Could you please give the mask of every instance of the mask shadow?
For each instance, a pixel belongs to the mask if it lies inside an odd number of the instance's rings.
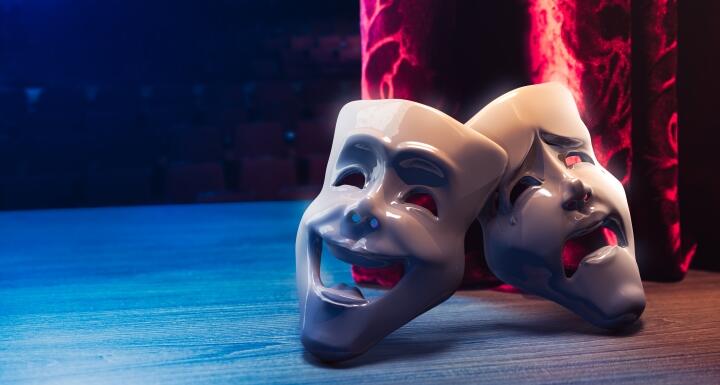
[[[457,346],[473,341],[479,343],[496,339],[501,332],[510,344],[513,339],[521,341],[527,338],[550,337],[569,338],[573,335],[589,335],[601,338],[622,338],[634,335],[643,330],[643,320],[641,319],[625,328],[611,331],[595,327],[576,315],[556,304],[540,298],[513,293],[500,293],[487,290],[473,290],[456,293],[464,301],[479,301],[491,312],[490,316],[479,319],[470,316],[459,319],[455,317],[434,323],[443,327],[421,327],[417,330],[407,330],[407,328],[418,328],[412,322],[384,339],[363,355],[347,361],[336,363],[329,363],[318,360],[308,352],[304,352],[303,357],[306,362],[317,367],[336,369],[364,367],[396,361],[407,361],[441,355]],[[513,308],[507,308],[508,302],[524,302]]]

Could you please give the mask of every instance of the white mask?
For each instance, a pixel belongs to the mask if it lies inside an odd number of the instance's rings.
[[[635,257],[633,232],[626,198],[622,184],[599,164],[593,151],[589,133],[581,119],[571,93],[558,83],[546,83],[516,89],[496,99],[468,121],[467,125],[496,142],[508,153],[508,168],[499,186],[497,196],[489,201],[480,217],[484,233],[486,259],[491,270],[498,278],[523,290],[555,301],[600,327],[615,328],[634,322],[645,308],[645,297]]]
[[[477,217],[487,198],[496,188],[507,162],[506,154],[500,147],[485,137],[441,112],[418,103],[402,100],[370,100],[350,102],[340,111],[322,191],[304,213],[298,231],[296,246],[297,285],[299,294],[302,342],[309,351],[321,359],[331,361],[347,359],[363,353],[385,336],[450,297],[462,281],[464,266],[464,237],[469,226]],[[398,284],[381,297],[366,300],[359,289],[344,284],[325,288],[320,276],[321,252],[324,244],[339,259],[358,266],[379,267],[398,262],[404,263],[405,274]]]

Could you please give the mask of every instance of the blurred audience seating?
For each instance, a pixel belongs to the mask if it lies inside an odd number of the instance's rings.
[[[204,194],[224,192],[225,186],[225,179],[222,165],[218,162],[204,162],[206,163],[173,164],[168,167],[166,171],[165,185],[166,187],[165,195],[170,202],[179,203],[196,202],[198,198]]]
[[[252,57],[237,70],[238,76],[204,81],[185,79],[155,83],[149,80],[143,82],[18,85],[0,83],[0,159],[4,164],[0,177],[0,209],[229,201],[255,199],[307,199],[313,197],[322,185],[337,112],[345,102],[359,98],[360,39],[356,34],[304,32],[300,34],[270,35],[260,39]]]

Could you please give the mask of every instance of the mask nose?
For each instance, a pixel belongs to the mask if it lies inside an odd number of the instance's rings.
[[[581,181],[580,179],[574,178],[565,182],[564,200],[562,204],[563,209],[570,211],[581,211],[592,198],[592,189]]]
[[[375,231],[380,228],[380,223],[377,217],[368,212],[364,212],[359,209],[352,209],[346,215],[346,222],[352,229],[356,236],[361,236],[373,231]]]
[[[380,229],[381,225],[379,218],[374,214],[376,206],[380,203],[377,196],[369,195],[360,200],[353,208],[352,206],[345,215],[344,224],[346,235],[352,238],[358,239]]]

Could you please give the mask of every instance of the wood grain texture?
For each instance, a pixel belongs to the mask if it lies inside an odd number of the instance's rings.
[[[222,384],[265,383],[272,384],[489,383],[535,384],[550,383],[720,384],[720,274],[692,270],[685,281],[672,284],[646,283],[648,306],[640,324],[625,333],[606,333],[594,328],[555,304],[522,295],[487,290],[464,291],[400,329],[359,359],[332,367],[321,365],[304,353],[298,338],[293,246],[296,226],[306,202],[290,202],[15,212],[0,213],[0,384]],[[349,275],[346,265],[323,264],[324,273],[337,280]]]

